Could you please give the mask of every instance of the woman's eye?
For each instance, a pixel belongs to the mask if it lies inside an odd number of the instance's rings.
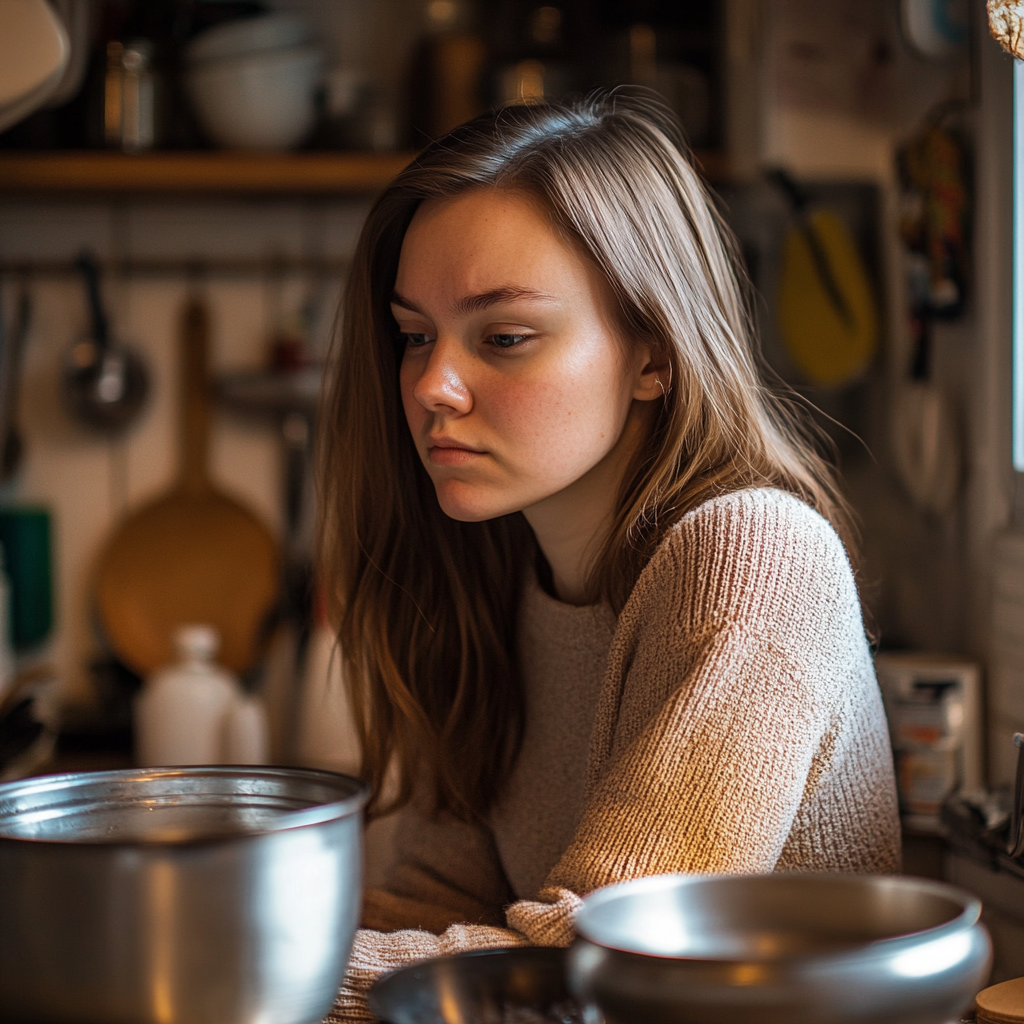
[[[530,335],[523,334],[503,333],[489,335],[487,340],[497,348],[502,349],[508,349],[513,347],[528,339]]]
[[[425,333],[405,332],[401,332],[399,336],[405,343],[407,347],[412,348],[422,347],[433,341],[433,337]]]

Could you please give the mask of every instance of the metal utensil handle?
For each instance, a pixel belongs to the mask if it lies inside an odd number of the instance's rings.
[[[845,326],[851,328],[855,325],[853,314],[837,282],[827,253],[811,217],[809,194],[784,170],[778,168],[768,172],[768,178],[786,194],[798,222],[798,227],[807,245],[816,273],[830,303]]]
[[[209,313],[205,300],[196,291],[187,301],[182,314],[181,329],[181,451],[180,478],[182,486],[191,491],[203,491],[209,488],[207,460],[210,410],[208,392]]]
[[[109,341],[109,321],[103,307],[100,292],[98,263],[91,252],[82,252],[76,260],[76,267],[83,277],[93,323],[93,334],[94,340],[100,349],[105,349]]]
[[[1024,733],[1014,733],[1013,741],[1018,748],[1018,756],[1010,835],[1007,850],[1010,857],[1016,858],[1024,854]]]
[[[32,315],[32,300],[28,285],[24,280],[21,286],[13,319],[8,332],[3,322],[2,307],[0,310],[0,384],[0,439],[5,438],[14,427],[18,386],[25,343],[31,327]]]

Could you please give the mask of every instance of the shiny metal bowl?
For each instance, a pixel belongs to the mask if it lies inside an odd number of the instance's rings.
[[[369,1009],[384,1024],[503,1024],[507,1021],[546,1024],[581,1024],[582,1018],[575,1002],[568,993],[565,975],[565,950],[545,947],[522,947],[516,948],[467,952],[418,962],[386,974],[375,983],[369,994]]]
[[[587,898],[575,921],[579,938],[568,956],[570,986],[583,1003],[599,1008],[608,1024],[750,1024],[944,1024],[966,1008],[986,981],[991,963],[991,943],[979,920],[980,902],[945,883],[902,877],[781,873],[761,876],[655,876],[601,889]]]
[[[358,918],[361,893],[361,810],[369,794],[361,781],[327,772],[275,768],[195,767],[71,774],[31,779],[0,785],[0,1020],[70,1024],[301,1024],[320,1020],[331,1004],[341,981]]]

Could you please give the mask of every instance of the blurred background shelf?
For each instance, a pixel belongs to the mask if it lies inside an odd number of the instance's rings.
[[[382,189],[415,155],[410,152],[376,153],[344,153],[314,152],[259,154],[231,152],[154,152],[132,155],[116,152],[65,151],[61,152],[7,152],[0,154],[0,192],[42,195],[58,193],[93,194],[137,193],[142,194],[274,194],[367,195]],[[726,154],[716,150],[695,151],[694,162],[709,181],[719,183],[728,178]]]
[[[134,155],[115,152],[66,151],[62,152],[7,152],[0,155],[0,191],[37,194],[80,193],[214,193],[364,195],[378,191],[411,160],[413,153],[340,153],[318,152],[259,154],[227,152],[153,152]]]

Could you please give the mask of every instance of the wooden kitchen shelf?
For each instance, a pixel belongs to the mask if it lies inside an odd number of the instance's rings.
[[[343,153],[309,152],[278,154],[259,154],[228,152],[161,152],[132,155],[113,152],[74,151],[43,153],[0,151],[0,193],[26,193],[35,195],[117,193],[180,194],[240,193],[261,194],[369,195],[379,190],[413,158],[413,153]],[[697,150],[694,162],[712,184],[727,180],[727,162],[723,153]]]
[[[73,152],[34,153],[9,151],[0,153],[0,192],[43,194],[72,193],[242,193],[344,195],[372,194],[381,188],[412,159],[412,153],[334,153],[316,152],[262,154],[213,152],[161,152],[132,155],[113,152]]]

